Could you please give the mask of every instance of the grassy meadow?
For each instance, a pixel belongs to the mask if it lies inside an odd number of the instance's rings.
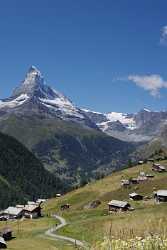
[[[151,164],[144,164],[132,168],[117,172],[112,175],[93,183],[89,184],[84,187],[69,193],[61,198],[56,200],[54,199],[49,200],[44,209],[49,212],[54,212],[58,213],[67,219],[70,224],[61,229],[59,233],[76,238],[81,240],[86,241],[92,245],[96,242],[103,242],[104,237],[110,238],[111,236],[122,240],[130,239],[137,236],[143,238],[150,234],[157,234],[163,236],[167,236],[167,219],[166,215],[167,213],[167,204],[155,204],[155,201],[152,199],[140,201],[133,201],[129,200],[128,194],[135,191],[145,196],[149,196],[152,195],[153,191],[159,189],[167,189],[167,173],[154,173],[155,177],[144,182],[127,188],[121,187],[120,183],[121,179],[135,177],[142,171],[148,173],[152,173]],[[108,214],[108,208],[107,203],[112,199],[125,200],[130,202],[130,203],[136,210],[129,212]],[[99,199],[101,201],[101,205],[94,209],[87,209],[83,207],[95,199]],[[71,204],[69,211],[60,212],[60,206],[65,203]],[[167,161],[160,162],[167,166]]]
[[[113,173],[112,175],[73,191],[59,198],[50,199],[44,206],[43,212],[46,216],[44,218],[33,220],[25,220],[18,223],[14,222],[10,224],[14,231],[16,238],[8,243],[8,249],[41,250],[72,250],[77,248],[65,242],[53,240],[44,236],[44,232],[49,228],[55,225],[56,221],[50,217],[51,214],[56,213],[67,219],[68,225],[58,231],[58,233],[78,239],[87,242],[91,250],[108,250],[111,245],[113,250],[124,249],[145,249],[149,250],[158,249],[167,249],[166,243],[167,235],[167,203],[156,204],[153,199],[138,201],[133,201],[129,200],[128,194],[135,191],[146,196],[152,195],[153,191],[159,189],[167,189],[167,173],[154,173],[155,177],[144,182],[127,188],[121,187],[120,183],[121,179],[136,177],[142,171],[148,173],[152,173],[151,164],[145,164]],[[107,202],[113,199],[126,200],[136,209],[130,212],[108,214],[108,209]],[[102,204],[96,208],[84,208],[88,203],[98,199]],[[60,206],[68,202],[71,205],[69,210],[61,211]],[[142,244],[143,248],[140,247],[141,240],[145,240],[147,242]],[[133,242],[138,242],[138,246],[134,247]],[[1,222],[0,227],[4,227],[5,222]],[[149,241],[150,246],[143,246]],[[162,164],[167,165],[167,161],[163,161]],[[156,242],[162,246],[153,244]],[[132,244],[133,248],[129,245]]]

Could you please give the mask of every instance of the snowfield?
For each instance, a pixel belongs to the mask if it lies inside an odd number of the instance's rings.
[[[26,102],[29,98],[30,97],[26,94],[21,94],[20,96],[10,101],[1,101],[0,99],[0,108],[7,108],[5,107],[10,108],[14,108],[21,105]]]

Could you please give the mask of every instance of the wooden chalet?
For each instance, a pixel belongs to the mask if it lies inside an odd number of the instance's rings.
[[[113,212],[121,211],[125,211],[129,210],[131,206],[130,205],[128,202],[116,200],[112,200],[108,203],[109,211],[110,212],[115,211]]]
[[[3,237],[0,237],[0,249],[6,249],[7,247],[7,245]]]
[[[122,180],[121,181],[121,186],[126,187],[128,187],[130,185],[130,181],[126,179]]]
[[[140,165],[144,164],[144,162],[145,161],[141,160],[139,161],[138,162],[139,166]]]
[[[152,166],[152,170],[158,172],[166,172],[166,167],[161,165],[158,163],[154,163]]]
[[[138,182],[142,182],[147,180],[148,178],[145,176],[138,176],[137,178]]]
[[[56,196],[56,198],[60,198],[62,195],[59,193],[57,193]]]
[[[24,216],[27,218],[33,219],[36,218],[41,217],[41,208],[42,210],[41,206],[36,204],[37,205],[25,205],[23,209],[24,212]]]
[[[139,184],[139,182],[138,178],[131,178],[130,181],[131,184]]]
[[[167,202],[167,190],[159,190],[156,192],[154,192],[154,197],[157,202]]]
[[[8,208],[1,212],[1,216],[6,217],[8,219],[18,219],[22,217],[24,213],[23,212],[23,208],[12,207],[8,207]]]
[[[130,194],[129,193],[129,198],[135,201],[143,200],[143,196],[134,192]]]
[[[0,212],[0,221],[7,221],[8,220],[8,216],[4,215],[3,216],[3,212]]]
[[[3,229],[0,231],[0,236],[4,238],[5,241],[11,240],[12,238],[12,234],[13,232],[11,228],[8,227]]]
[[[150,178],[154,178],[154,175],[150,173],[145,175],[147,176],[145,177]]]

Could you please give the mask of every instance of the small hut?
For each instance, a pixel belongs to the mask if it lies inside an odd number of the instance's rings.
[[[114,211],[114,212],[121,211],[125,211],[129,210],[130,206],[131,207],[129,203],[124,201],[113,200],[108,203],[109,208],[109,212]]]
[[[22,217],[23,215],[23,210],[22,208],[12,207],[8,207],[7,209],[2,212],[1,216],[5,216],[9,219],[18,219]]]
[[[145,176],[138,176],[137,178],[138,182],[143,182],[147,180],[148,178]]]
[[[11,240],[12,238],[12,234],[13,232],[11,228],[5,228],[0,231],[0,236],[4,238],[5,241]]]
[[[121,186],[125,187],[129,187],[130,185],[130,181],[126,179],[122,179],[124,180],[121,180]]]
[[[154,178],[154,175],[150,173],[149,173],[145,175],[147,176],[145,177],[150,178]]]
[[[166,171],[166,167],[161,165],[158,163],[154,163],[152,166],[152,170],[158,172],[165,172]]]
[[[167,190],[159,190],[156,192],[154,192],[154,197],[157,202],[167,202]]]
[[[131,178],[130,181],[130,183],[135,184],[139,184],[139,182],[138,178]]]
[[[24,216],[27,218],[33,219],[36,218],[41,217],[41,209],[42,209],[40,205],[25,205],[24,208]]]
[[[139,166],[140,165],[144,164],[144,162],[145,161],[141,160],[139,161],[138,162]]]
[[[60,198],[61,196],[60,192],[59,194],[58,192],[56,195],[56,198]]]
[[[134,192],[130,194],[129,193],[129,198],[135,201],[143,200],[143,196]]]
[[[0,249],[6,249],[7,247],[7,245],[3,237],[0,237]]]

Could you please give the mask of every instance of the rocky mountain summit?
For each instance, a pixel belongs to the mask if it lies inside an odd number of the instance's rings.
[[[80,123],[86,126],[95,128],[96,126],[85,114],[85,113],[74,105],[67,97],[50,87],[46,84],[44,78],[39,70],[35,66],[31,66],[27,73],[25,78],[17,88],[13,91],[12,96],[8,98],[0,101],[0,113],[3,114],[13,113],[17,114],[32,115],[32,113],[38,115],[50,118],[56,117],[65,120],[69,120]]]

